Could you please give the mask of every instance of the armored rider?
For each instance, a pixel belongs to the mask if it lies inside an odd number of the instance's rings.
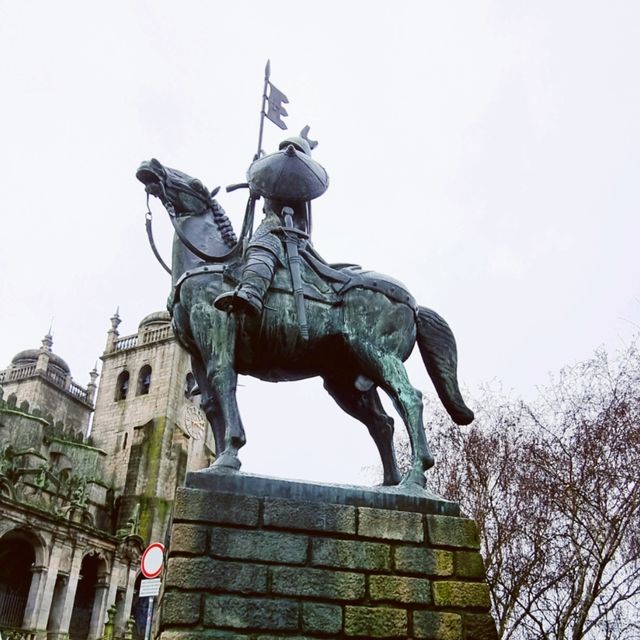
[[[265,295],[271,284],[278,264],[288,265],[284,242],[294,236],[303,244],[308,239],[311,229],[310,201],[325,192],[328,186],[328,177],[321,165],[311,158],[311,149],[316,146],[304,137],[295,136],[284,140],[279,146],[279,151],[254,161],[247,172],[249,187],[253,197],[264,197],[264,218],[249,242],[245,254],[245,261],[239,284],[234,290],[219,295],[214,302],[214,306],[221,310],[247,313],[259,317],[262,313]],[[288,220],[291,226],[287,228],[287,213],[291,216]]]

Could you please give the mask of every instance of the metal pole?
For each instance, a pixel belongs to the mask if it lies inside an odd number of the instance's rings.
[[[151,632],[151,626],[153,611],[154,597],[150,596],[148,599],[148,604],[146,624],[145,633],[145,640],[150,640]]]
[[[261,114],[259,132],[259,136],[257,152],[254,158],[255,161],[260,158],[262,149],[263,128],[265,115],[265,106],[267,98],[267,91],[270,74],[270,60],[268,60],[265,69],[265,77],[262,100]]]

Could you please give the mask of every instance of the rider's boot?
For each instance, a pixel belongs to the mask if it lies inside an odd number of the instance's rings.
[[[253,248],[248,251],[246,263],[243,270],[240,284],[233,290],[219,295],[214,302],[214,306],[218,309],[226,311],[238,311],[259,317],[262,313],[264,297],[273,279],[277,257],[270,252],[259,248]]]

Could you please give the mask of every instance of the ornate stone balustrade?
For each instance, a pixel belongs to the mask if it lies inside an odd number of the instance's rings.
[[[87,388],[83,387],[72,380],[71,376],[65,375],[49,366],[45,371],[37,370],[37,364],[30,364],[17,367],[10,367],[0,372],[0,384],[14,382],[39,376],[44,378],[65,392],[84,403],[92,405],[92,398]]]
[[[156,328],[142,330],[137,334],[130,335],[117,338],[113,343],[113,347],[109,350],[110,352],[128,350],[136,347],[140,345],[145,345],[173,338],[173,329],[168,323],[167,325]]]

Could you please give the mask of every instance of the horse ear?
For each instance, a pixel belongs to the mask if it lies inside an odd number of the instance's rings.
[[[216,196],[220,189],[220,186],[217,187],[211,191],[211,198],[213,198]]]

